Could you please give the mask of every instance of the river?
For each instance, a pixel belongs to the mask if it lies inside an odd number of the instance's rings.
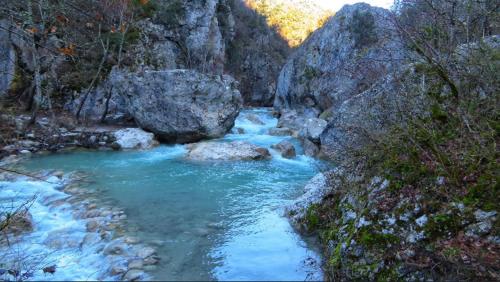
[[[244,109],[236,121],[235,128],[243,128],[244,134],[231,133],[215,142],[239,140],[269,148],[273,159],[262,161],[195,162],[184,159],[186,148],[182,145],[169,146],[163,145],[151,150],[118,152],[112,151],[76,151],[32,157],[21,165],[29,171],[55,169],[70,172],[79,171],[92,180],[80,184],[102,202],[120,208],[127,216],[125,234],[134,237],[147,244],[154,245],[160,259],[159,263],[146,269],[151,279],[168,280],[315,280],[322,279],[319,256],[312,243],[308,242],[295,232],[284,215],[284,208],[300,195],[306,182],[318,172],[319,162],[303,155],[299,143],[290,136],[271,136],[266,133],[278,124],[268,108]],[[13,183],[0,182],[3,198],[17,194],[19,200],[37,195],[31,210],[35,224],[35,231],[25,237],[18,247],[52,260],[59,267],[55,274],[35,273],[32,279],[56,280],[117,279],[117,277],[103,277],[102,271],[110,264],[108,257],[102,255],[102,246],[96,245],[92,248],[70,247],[49,251],[43,244],[48,232],[60,229],[70,230],[71,236],[84,236],[86,222],[73,216],[69,207],[63,206],[48,208],[42,200],[48,196],[64,198],[64,193],[59,190],[56,184],[38,182],[27,179]],[[285,139],[294,143],[298,150],[297,158],[289,159],[283,158],[269,147]],[[244,117],[248,114],[256,115],[263,123],[258,125]]]

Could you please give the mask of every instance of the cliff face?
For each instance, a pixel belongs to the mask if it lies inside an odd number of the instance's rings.
[[[119,16],[109,11],[95,11],[97,17],[102,13],[106,19],[111,18],[109,23],[92,22],[93,9],[84,14],[78,10],[68,7],[66,14],[58,16],[62,22],[56,22],[50,31],[39,30],[36,35],[39,57],[44,58],[41,65],[42,79],[49,85],[48,89],[49,95],[57,96],[63,104],[85,92],[98,70],[106,40],[110,39],[108,53],[94,88],[99,88],[111,69],[120,61],[120,67],[136,71],[144,68],[160,70],[175,69],[192,69],[201,73],[218,75],[227,74],[234,76],[240,83],[240,89],[247,104],[269,106],[273,102],[277,76],[289,52],[289,48],[285,42],[273,28],[267,26],[265,19],[239,0],[207,0],[203,1],[175,0],[173,1],[148,1],[145,7],[139,7],[134,13],[135,17],[127,22],[127,29],[122,43],[121,34],[112,28],[119,24]],[[9,91],[9,85],[14,76],[16,65],[20,67],[19,77],[26,76],[26,80],[20,79],[21,82],[30,80],[29,75],[33,73],[29,37],[21,38],[17,35],[25,32],[6,19],[2,24],[3,28],[0,32],[2,39],[2,68],[8,68],[11,75],[1,74],[1,86],[2,94]],[[13,90],[16,98],[22,93],[31,91],[32,86],[28,82]],[[29,95],[21,100],[29,104]],[[85,47],[84,43],[92,40],[94,42]]]
[[[202,73],[215,74],[228,74],[234,76],[240,84],[239,88],[246,104],[261,106],[269,106],[273,104],[277,76],[289,53],[289,48],[286,43],[274,29],[266,24],[265,18],[246,6],[244,2],[239,0],[217,0],[199,1],[175,0],[177,1],[158,2],[157,12],[152,19],[141,22],[138,26],[143,35],[136,51],[131,57],[140,60],[136,65],[141,66],[153,67],[157,69],[173,69],[177,68],[194,69]]]
[[[195,69],[203,73],[220,74],[224,73],[232,75],[240,84],[239,88],[246,104],[261,106],[269,106],[273,104],[277,76],[290,51],[286,42],[273,27],[268,26],[264,17],[247,6],[243,0],[212,0],[210,1],[177,1],[160,4],[157,15],[153,19],[153,23],[163,25],[164,31],[160,34],[172,34],[168,39],[173,42],[179,50],[172,52],[177,55],[177,68],[186,68]]]
[[[402,49],[391,29],[390,14],[387,10],[372,7],[366,4],[359,4],[350,6],[346,6],[333,17],[319,30],[314,33],[292,56],[287,62],[280,74],[274,106],[278,109],[294,109],[300,111],[314,111],[319,114],[330,108],[336,108],[344,101],[367,89],[376,81],[387,74],[395,65],[394,61],[403,55],[395,51]]]
[[[14,78],[16,62],[15,50],[10,42],[9,33],[4,29],[8,29],[8,23],[5,21],[0,21],[0,97],[4,96],[10,87]]]
[[[402,75],[408,53],[394,29],[390,12],[384,9],[372,7],[367,4],[358,4],[344,7],[321,28],[310,36],[287,61],[279,76],[274,106],[282,115],[282,119],[289,119],[292,115],[297,122],[287,122],[294,129],[300,131],[306,123],[300,120],[319,119],[329,122],[319,138],[304,140],[303,143],[321,148],[321,154],[331,159],[337,159],[344,156],[349,147],[365,142],[360,134],[353,133],[355,128],[373,132],[383,132],[384,126],[389,124],[389,118],[396,110],[397,95],[391,95],[391,90],[401,77],[394,74],[400,70]]]
[[[275,94],[277,77],[290,52],[290,48],[286,42],[273,27],[269,27],[266,22],[266,18],[248,7],[241,0],[232,0],[230,4],[235,20],[234,36],[233,40],[228,43],[226,50],[227,59],[226,68],[227,72],[234,76],[240,83],[240,91],[247,104],[258,106],[272,106]]]

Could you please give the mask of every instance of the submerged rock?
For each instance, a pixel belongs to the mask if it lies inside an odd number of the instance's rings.
[[[55,230],[48,233],[47,237],[44,242],[44,244],[53,249],[58,250],[64,248],[75,248],[79,247],[83,243],[84,235],[81,236],[75,235],[75,230],[70,228],[62,228],[64,229]]]
[[[112,73],[114,87],[126,101],[128,110],[140,127],[156,134],[159,138],[168,142],[182,143],[195,142],[205,138],[216,138],[224,135],[234,126],[234,122],[242,106],[242,99],[237,87],[237,83],[232,77],[224,75],[210,75],[191,70],[172,70],[156,71],[146,70],[137,73],[116,71]]]
[[[128,128],[122,129],[114,132],[114,137],[116,138],[116,142],[121,149],[149,149],[159,144],[155,139],[154,134],[150,133],[138,128]]]
[[[278,150],[281,154],[282,157],[287,158],[294,158],[296,155],[295,147],[294,146],[291,142],[287,141],[282,141],[279,143],[271,146],[271,148]]]
[[[245,134],[245,130],[244,129],[239,127],[235,127],[234,129],[233,127],[232,133],[235,134]]]
[[[115,275],[126,273],[128,269],[127,268],[125,265],[119,263],[115,265],[110,266],[109,272],[114,276]]]
[[[293,131],[291,129],[284,127],[282,128],[273,128],[269,129],[269,130],[268,134],[274,136],[289,136],[293,135]]]
[[[253,114],[247,114],[246,113],[245,118],[255,124],[260,125],[264,125],[264,123],[257,115]]]
[[[226,143],[206,142],[191,144],[187,146],[189,151],[187,155],[187,159],[204,161],[211,160],[262,160],[270,157],[270,153],[267,149],[245,142],[235,141],[234,142]]]
[[[133,259],[135,260],[131,260],[128,264],[128,268],[131,269],[143,269],[144,265],[142,260],[140,259]]]
[[[120,255],[125,253],[128,248],[128,245],[127,245],[120,240],[115,240],[111,242],[104,248],[103,253],[106,255]]]
[[[134,281],[141,280],[145,277],[145,273],[143,271],[135,269],[131,269],[123,276],[123,280],[128,281]]]
[[[143,259],[147,258],[156,254],[156,250],[154,248],[145,246],[138,249],[136,253],[138,257],[143,258]]]

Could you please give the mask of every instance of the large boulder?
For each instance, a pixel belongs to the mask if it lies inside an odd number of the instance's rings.
[[[242,106],[242,99],[237,87],[237,82],[229,76],[209,75],[192,70],[172,70],[156,71],[147,70],[139,72],[132,72],[116,71],[112,73],[113,87],[126,102],[128,112],[140,127],[154,133],[163,141],[179,143],[195,142],[205,138],[213,138],[222,136],[232,128]]]
[[[261,160],[269,158],[270,154],[268,150],[246,142],[236,141],[232,142],[205,142],[192,144],[188,145],[188,150],[187,158],[191,160],[203,161],[226,160]]]

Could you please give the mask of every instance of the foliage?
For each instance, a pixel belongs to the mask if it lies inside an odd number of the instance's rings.
[[[41,59],[41,71],[44,78],[43,92],[53,98],[64,100],[59,104],[57,100],[55,105],[64,104],[66,95],[72,95],[74,90],[79,91],[93,86],[106,76],[111,67],[119,63],[127,49],[139,39],[139,31],[132,26],[139,19],[151,15],[156,9],[155,1],[144,0],[68,1],[57,1],[41,0],[39,1],[9,1],[0,14],[13,20],[12,24],[21,28],[14,31],[16,35],[23,35],[23,30],[34,35],[38,54]],[[25,62],[20,60],[18,65],[20,77],[16,77],[16,81],[30,81],[34,71],[30,67],[31,62]],[[16,83],[12,93],[14,97],[18,98],[31,87],[30,83]],[[26,11],[28,3],[32,3],[33,17],[28,17]],[[23,36],[22,40],[26,41],[28,47],[31,43],[28,37]],[[63,57],[55,64],[51,64],[55,59]],[[110,44],[106,49],[106,43],[109,39]],[[17,50],[22,53],[27,50]],[[106,55],[104,62],[102,58]]]
[[[290,47],[297,47],[308,38],[311,33],[324,25],[327,19],[333,15],[332,11],[323,10],[318,7],[311,6],[304,3],[299,4],[295,3],[287,3],[284,1],[262,0],[246,0],[247,5],[265,17],[269,26],[276,27],[283,38],[287,40]]]

